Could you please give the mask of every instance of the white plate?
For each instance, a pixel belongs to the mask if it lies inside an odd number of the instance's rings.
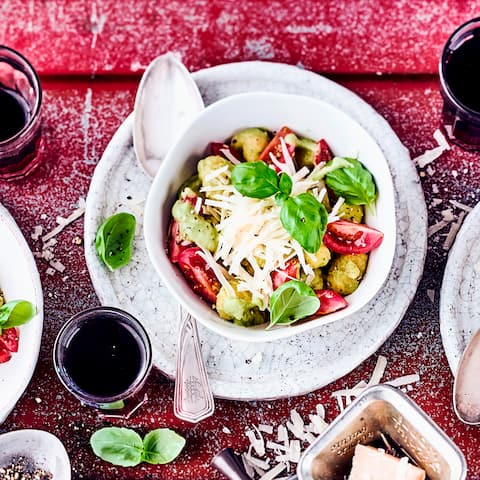
[[[29,429],[8,432],[0,436],[0,467],[7,466],[10,464],[11,460],[20,456],[32,461],[34,467],[41,468],[51,473],[54,480],[70,480],[71,476],[71,469],[69,457],[63,445],[57,437],[45,431]]]
[[[214,396],[243,400],[277,398],[302,394],[324,386],[349,372],[377,350],[396,328],[412,299],[422,274],[426,250],[427,215],[422,189],[408,152],[382,117],[354,93],[323,77],[295,67],[265,62],[244,62],[205,69],[194,74],[206,105],[226,96],[249,91],[271,91],[300,94],[318,98],[340,109],[366,129],[383,151],[392,173],[396,194],[397,236],[395,257],[389,277],[377,297],[353,316],[293,337],[261,345],[229,340],[199,326],[202,347]],[[125,309],[142,321],[151,336],[154,352],[154,364],[170,377],[174,376],[178,329],[177,306],[166,288],[162,285],[149,261],[141,229],[143,206],[151,181],[136,164],[132,143],[132,120],[130,116],[116,132],[95,171],[88,194],[85,218],[85,253],[92,281],[102,304]],[[95,232],[104,218],[118,211],[128,211],[135,214],[140,225],[135,240],[135,253],[130,265],[110,274],[98,261],[94,247]]]
[[[442,283],[440,302],[440,326],[443,345],[452,372],[455,376],[459,362],[469,340],[480,327],[480,249],[478,245],[478,238],[480,230],[480,203],[469,213],[456,237],[455,243],[450,251]]]
[[[29,323],[20,327],[20,333],[19,352],[12,354],[11,360],[0,365],[0,424],[4,421],[26,388],[30,380],[37,362],[41,340],[43,321],[43,297],[39,274],[32,254],[20,230],[7,210],[0,203],[0,288],[3,292],[6,301],[18,299],[28,300],[35,305],[38,313]]]

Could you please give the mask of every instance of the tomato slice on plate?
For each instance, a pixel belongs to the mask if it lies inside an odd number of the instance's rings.
[[[221,285],[213,271],[202,256],[202,250],[198,247],[190,247],[181,252],[178,259],[178,265],[188,282],[196,293],[211,304],[215,304],[218,292],[220,291]]]
[[[336,292],[332,290],[326,289],[321,290],[316,290],[315,292],[320,301],[320,306],[315,315],[325,315],[331,313],[347,307],[348,303],[341,295]]]
[[[345,220],[339,220],[328,224],[323,240],[324,245],[333,252],[341,254],[358,254],[367,253],[378,247],[381,243],[383,239],[383,233],[378,230],[363,224],[352,222]]]
[[[13,327],[2,330],[2,334],[0,336],[0,349],[2,347],[10,352],[14,353],[18,351],[19,339],[19,332],[18,328]]]
[[[287,261],[284,268],[276,270],[271,273],[273,288],[275,290],[284,283],[293,279],[298,279],[300,274],[300,264],[299,259],[295,257]]]
[[[277,133],[267,146],[262,152],[259,157],[260,160],[265,162],[268,164],[272,163],[270,156],[270,154],[273,154],[279,163],[285,163],[285,161],[282,150],[281,141],[282,137],[285,141],[287,150],[292,158],[294,158],[295,148],[296,147],[295,140],[296,136],[290,128],[286,127],[282,127]],[[275,165],[273,166],[278,173],[279,168]]]
[[[168,255],[172,263],[177,263],[180,255],[185,249],[192,247],[193,243],[181,239],[180,234],[180,227],[178,221],[172,220],[170,227],[169,233],[168,248]]]

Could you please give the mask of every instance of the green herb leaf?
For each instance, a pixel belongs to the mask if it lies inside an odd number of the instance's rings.
[[[313,314],[317,311],[320,305],[320,301],[317,297],[313,289],[303,282],[296,280],[291,280],[280,285],[273,293],[270,298],[270,323],[267,329],[277,324],[288,325],[293,323],[298,320]]]
[[[292,190],[293,183],[291,178],[288,174],[284,173],[280,174],[279,187],[280,192],[288,196],[289,196]]]
[[[22,300],[16,300],[5,303],[0,309],[0,334],[2,329],[5,329],[19,326],[25,324],[35,316],[36,310],[33,304],[28,301]]]
[[[270,168],[263,162],[245,162],[237,165],[233,168],[231,176],[232,183],[239,193],[250,198],[267,198],[279,191],[279,178],[276,172]]]
[[[126,428],[112,427],[107,427],[99,430],[92,435],[90,439],[90,443],[95,454],[103,460],[113,464],[125,467],[136,466],[142,461],[143,447],[143,442],[141,437],[134,431]]]
[[[326,228],[328,215],[324,205],[319,202],[314,196],[308,193],[304,193],[295,197],[291,197],[284,201],[280,213],[280,219],[283,226],[292,237],[299,242],[302,247],[308,252],[313,254],[317,252],[321,245]]]
[[[165,429],[157,429],[150,432],[146,435],[143,442],[144,446],[144,450],[142,458],[145,461],[152,464],[165,464],[174,460],[180,453],[184,447],[186,442],[185,439],[172,430],[164,428]]]
[[[133,240],[135,232],[136,221],[134,216],[128,213],[122,212],[107,218],[97,231],[95,245],[97,253],[100,258],[111,271],[128,264],[132,256],[133,246]]]
[[[377,195],[375,183],[371,174],[358,160],[347,158],[348,162],[353,166],[346,168],[338,169],[326,175],[326,185],[333,190],[336,195],[341,196],[349,203],[355,205],[371,205],[376,199]]]

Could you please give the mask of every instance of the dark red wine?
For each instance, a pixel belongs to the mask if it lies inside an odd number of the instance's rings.
[[[27,124],[30,118],[31,114],[29,106],[22,96],[12,90],[4,88],[0,85],[0,142],[7,140],[13,137],[23,129]]]
[[[452,93],[462,105],[480,114],[480,29],[472,31],[469,37],[463,40],[460,44],[450,51],[446,59],[445,72],[445,80]]]
[[[67,373],[75,384],[85,392],[91,395],[101,397],[112,397],[127,391],[136,380],[142,369],[145,359],[137,337],[130,327],[121,322],[111,318],[100,317],[90,319],[82,324],[70,340],[66,348],[64,366]]]

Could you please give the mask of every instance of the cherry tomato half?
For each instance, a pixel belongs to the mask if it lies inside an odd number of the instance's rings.
[[[367,253],[378,247],[381,243],[383,239],[383,233],[373,228],[366,225],[344,220],[339,220],[328,224],[323,240],[324,245],[330,250],[336,253],[343,254],[356,254]]]
[[[284,283],[293,279],[298,279],[300,274],[300,264],[298,258],[295,257],[287,261],[284,268],[276,270],[271,273],[273,288],[275,290]]]
[[[9,361],[11,357],[11,352],[1,346],[0,347],[0,364],[3,363],[5,363]]]
[[[2,330],[2,334],[0,336],[0,348],[4,347],[3,348],[13,353],[18,351],[19,339],[19,330],[14,327]]]
[[[329,147],[327,143],[323,138],[317,142],[314,154],[314,158],[313,160],[314,166],[324,162],[326,163],[332,160],[333,156]]]
[[[348,305],[347,301],[339,294],[332,290],[326,289],[321,290],[316,290],[315,292],[320,301],[320,306],[315,315],[323,315],[331,313],[344,308]]]
[[[202,256],[202,250],[198,247],[190,247],[181,252],[178,259],[178,265],[188,282],[196,293],[211,304],[215,304],[217,295],[220,290],[221,285],[212,269],[211,269]]]
[[[177,263],[180,255],[184,250],[193,246],[194,244],[188,241],[181,239],[180,234],[180,227],[178,221],[172,220],[169,231],[168,250],[168,255],[172,263]]]
[[[285,141],[287,150],[292,158],[294,158],[295,150],[296,145],[294,140],[295,138],[293,131],[287,127],[282,127],[277,133],[267,146],[262,152],[258,158],[268,164],[272,163],[270,156],[270,152],[276,157],[279,163],[285,163],[285,160],[283,156],[281,142],[282,137]],[[278,168],[275,164],[274,167],[277,172],[280,170]]]

